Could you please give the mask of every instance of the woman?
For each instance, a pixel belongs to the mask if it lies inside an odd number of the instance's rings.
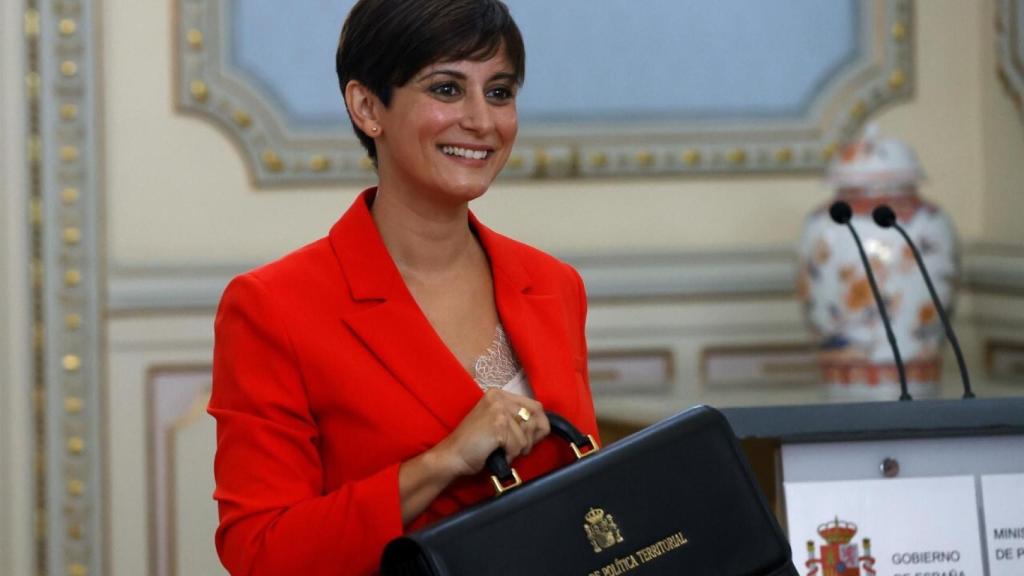
[[[490,452],[502,447],[525,481],[570,462],[566,447],[550,439],[545,409],[560,413],[586,433],[597,434],[586,369],[585,296],[580,276],[567,264],[485,228],[469,211],[468,203],[485,192],[507,160],[517,133],[515,96],[524,76],[524,51],[518,29],[500,0],[359,0],[344,25],[336,59],[339,81],[354,130],[378,168],[379,186],[364,191],[324,238],[231,281],[217,314],[213,393],[208,410],[217,419],[216,492],[221,517],[215,543],[223,563],[234,574],[368,574],[375,571],[384,545],[393,538],[494,495],[484,464]]]

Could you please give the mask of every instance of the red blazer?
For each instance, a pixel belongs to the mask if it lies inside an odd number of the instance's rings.
[[[209,412],[217,419],[216,490],[220,519],[215,541],[221,560],[232,574],[358,575],[375,573],[384,545],[407,529],[415,529],[493,495],[486,475],[456,480],[410,526],[402,527],[398,486],[398,465],[434,446],[452,431],[483,395],[480,389],[435,333],[413,299],[384,246],[368,209],[375,189],[366,190],[325,237],[281,259],[235,278],[225,291],[216,317],[213,386]],[[586,301],[582,280],[573,268],[539,251],[490,231],[470,216],[470,220],[490,260],[498,312],[538,400],[596,437],[597,431],[586,367],[585,319]],[[525,480],[571,462],[570,451],[550,437],[513,463]]]

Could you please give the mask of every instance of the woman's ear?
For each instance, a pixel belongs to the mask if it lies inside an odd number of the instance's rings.
[[[381,133],[380,119],[379,114],[383,104],[378,97],[361,82],[354,80],[350,80],[345,87],[345,101],[351,118],[358,128],[373,139]]]

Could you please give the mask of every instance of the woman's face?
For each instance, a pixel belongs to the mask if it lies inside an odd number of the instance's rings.
[[[382,186],[397,186],[418,194],[426,194],[446,203],[463,203],[478,197],[484,193],[506,163],[518,130],[515,96],[517,88],[513,69],[501,49],[496,56],[484,61],[465,60],[433,64],[420,71],[407,84],[394,90],[392,100],[378,118],[382,132],[376,141]]]

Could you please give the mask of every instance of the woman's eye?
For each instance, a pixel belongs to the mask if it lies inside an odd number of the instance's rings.
[[[461,93],[461,91],[458,85],[454,83],[443,83],[431,87],[431,91],[436,94],[443,97],[449,98],[457,96]]]
[[[514,99],[515,93],[513,89],[503,86],[490,89],[487,93],[488,98],[500,101],[505,101]]]

